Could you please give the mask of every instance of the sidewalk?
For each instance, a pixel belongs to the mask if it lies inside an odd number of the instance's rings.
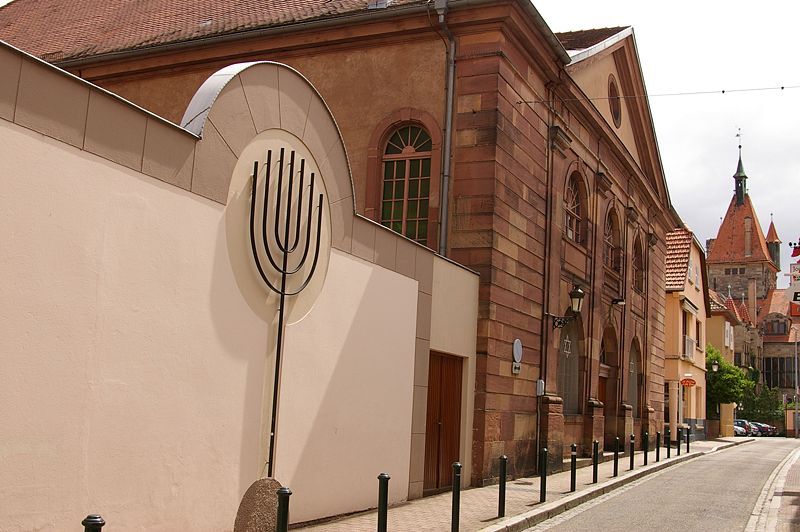
[[[480,531],[493,532],[522,530],[646,475],[678,463],[721,449],[754,440],[747,438],[723,438],[715,440],[691,442],[691,453],[685,453],[685,443],[680,458],[673,447],[670,460],[666,460],[666,448],[661,448],[661,461],[655,463],[655,451],[648,452],[648,466],[643,465],[644,457],[642,451],[634,454],[635,469],[629,472],[629,456],[619,458],[619,477],[613,478],[613,461],[601,462],[598,468],[598,484],[592,484],[592,467],[584,467],[577,470],[576,493],[570,493],[570,470],[547,476],[546,503],[539,503],[540,477],[524,478],[507,482],[505,518],[497,519],[498,503],[498,485],[466,489],[461,492],[460,530],[466,532]],[[389,530],[416,531],[448,531],[451,527],[452,494],[450,492],[411,501],[389,508],[387,521]],[[372,510],[305,527],[293,527],[292,530],[337,532],[374,531],[377,526],[377,512]],[[798,461],[798,495],[800,499],[800,461]]]

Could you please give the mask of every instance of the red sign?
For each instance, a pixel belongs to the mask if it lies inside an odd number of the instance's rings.
[[[687,387],[695,386],[697,382],[693,379],[689,378],[685,378],[680,381],[680,385]]]

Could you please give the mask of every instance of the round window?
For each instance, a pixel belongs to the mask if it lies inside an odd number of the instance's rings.
[[[608,99],[612,117],[615,127],[619,128],[621,125],[621,117],[622,111],[621,100],[616,81],[613,75],[610,74],[608,84]]]

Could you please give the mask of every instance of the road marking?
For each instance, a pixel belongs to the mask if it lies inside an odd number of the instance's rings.
[[[766,482],[756,502],[744,532],[759,532],[776,529],[778,514],[782,497],[775,492],[782,492],[786,477],[791,467],[800,457],[800,447],[786,456],[775,468]]]

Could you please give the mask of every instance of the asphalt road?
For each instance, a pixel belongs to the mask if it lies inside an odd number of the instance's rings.
[[[528,530],[532,531],[618,531],[659,530],[679,531],[694,530],[726,532],[745,529],[758,498],[771,473],[789,453],[800,446],[798,440],[779,438],[760,438],[755,441],[700,457],[651,475],[573,509]]]

